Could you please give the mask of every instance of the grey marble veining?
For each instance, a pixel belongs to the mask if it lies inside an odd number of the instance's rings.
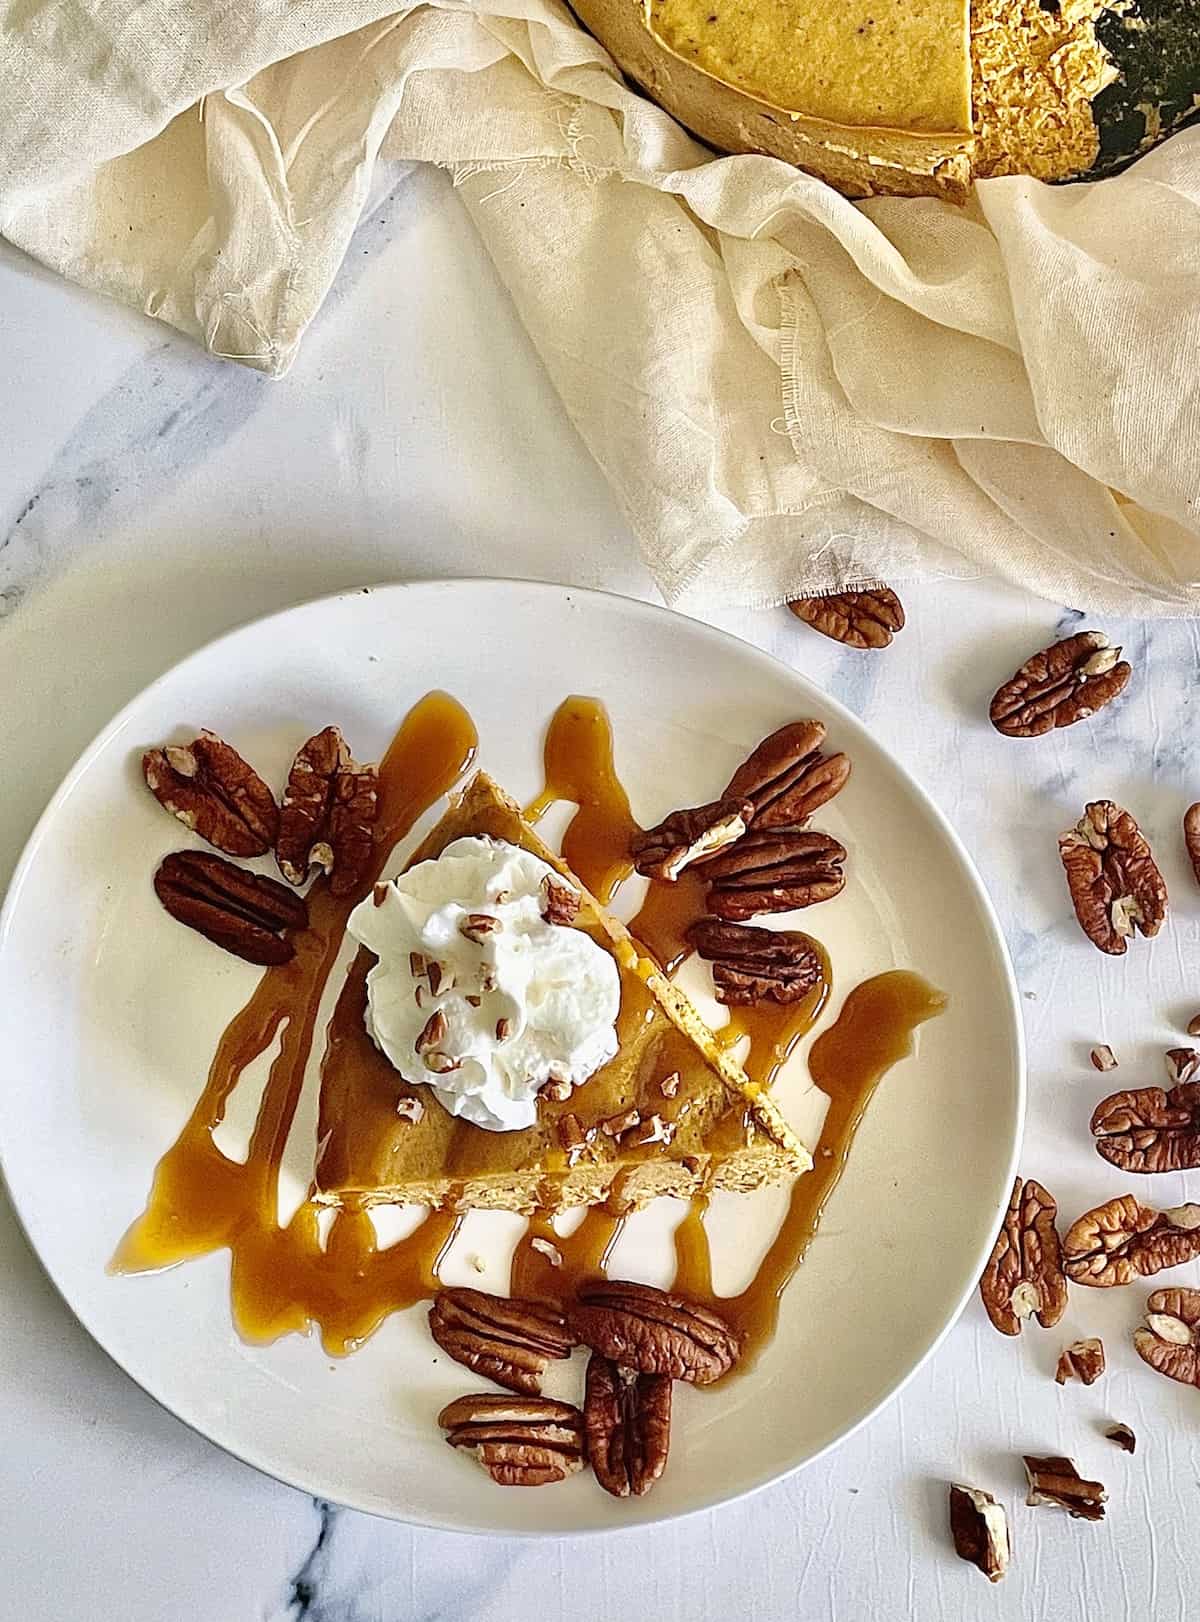
[[[1194,1533],[1200,1463],[1197,1394],[1144,1373],[1127,1344],[1137,1305],[1121,1290],[1070,1307],[1062,1332],[1001,1341],[973,1303],[942,1347],[887,1410],[827,1458],[749,1500],[651,1531],[545,1544],[464,1538],[388,1524],[315,1501],[237,1464],[155,1406],[88,1340],[45,1279],[0,1195],[0,1618],[5,1622],[178,1622],[517,1622],[531,1615],[597,1622],[617,1617],[888,1619],[1053,1616],[1056,1622],[1183,1619],[1200,1605]],[[369,211],[340,282],[289,377],[277,383],[211,360],[149,323],[72,292],[8,254],[0,254],[0,339],[13,368],[0,395],[0,886],[47,797],[80,748],[118,707],[169,664],[230,625],[321,592],[383,579],[494,572],[569,580],[651,598],[654,593],[599,474],[568,426],[465,217],[442,179],[417,171]],[[1121,1055],[1120,1078],[1157,1080],[1161,1053],[1200,1004],[1200,902],[1178,837],[1181,809],[1200,793],[1195,712],[1200,643],[1194,623],[1105,623],[1136,668],[1128,695],[1098,724],[1022,745],[998,737],[985,721],[990,692],[1035,648],[1081,623],[1079,614],[982,581],[905,589],[910,624],[884,657],[838,649],[782,613],[715,613],[712,619],[815,678],[859,715],[932,792],[976,860],[1001,915],[1022,994],[1031,1066],[1024,1170],[1048,1180],[1068,1212],[1125,1187],[1088,1149],[1085,1120],[1104,1086],[1086,1064],[1087,1047],[1104,1039]],[[1176,907],[1169,931],[1118,962],[1084,946],[1066,909],[1054,837],[1101,794],[1130,805],[1156,845]],[[949,1554],[943,1521],[947,1478],[976,1480],[1007,1500],[1018,1551],[1012,1576],[994,1592]],[[1018,1452],[1061,1448],[1108,1483],[1112,1505],[1102,1529],[1024,1508]],[[1111,1372],[1090,1392],[1052,1382],[1059,1346],[1081,1330],[1105,1336]],[[1100,1434],[1116,1418],[1134,1426],[1140,1450],[1129,1460]],[[1200,1193],[1196,1176],[1163,1179],[1171,1200]]]

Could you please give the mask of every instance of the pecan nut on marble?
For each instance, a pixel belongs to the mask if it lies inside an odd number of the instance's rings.
[[[716,1313],[706,1307],[648,1285],[630,1282],[601,1280],[583,1286],[568,1319],[578,1341],[625,1369],[645,1374],[658,1374],[700,1385],[709,1384],[725,1375],[736,1363],[740,1349],[736,1336]]]
[[[956,1552],[960,1558],[974,1565],[993,1583],[1002,1579],[1007,1571],[1010,1555],[1010,1543],[1006,1514],[1002,1506],[986,1491],[954,1483],[949,1490],[949,1511],[951,1532]]]
[[[897,594],[885,585],[873,589],[852,591],[793,600],[787,604],[793,615],[828,637],[852,648],[877,650],[887,647],[905,624],[904,609]]]
[[[1200,1289],[1167,1288],[1154,1291],[1147,1299],[1145,1326],[1136,1330],[1133,1337],[1136,1351],[1150,1367],[1172,1379],[1200,1388]]]
[[[1086,719],[1121,694],[1131,675],[1131,666],[1120,659],[1121,648],[1111,646],[1103,632],[1084,631],[1062,640],[1030,657],[998,690],[991,701],[989,716],[994,727],[1007,736],[1029,738]]]
[[[537,1396],[472,1395],[460,1397],[443,1409],[437,1419],[450,1445],[470,1453],[497,1484],[507,1486],[540,1486],[563,1481],[583,1467],[586,1450],[583,1416],[573,1405]]]
[[[588,1456],[599,1485],[615,1497],[644,1496],[663,1473],[669,1452],[673,1379],[667,1374],[640,1373],[624,1368],[599,1353],[592,1353],[587,1369],[584,1414]]]
[[[189,745],[154,748],[144,754],[142,764],[144,779],[157,800],[187,827],[216,848],[234,857],[254,857],[269,851],[277,834],[279,812],[270,789],[233,747],[205,729]]]
[[[294,945],[281,932],[306,928],[309,918],[305,901],[271,878],[246,871],[220,857],[196,850],[167,855],[155,875],[154,888],[162,905],[171,916],[243,960],[263,966],[285,963],[294,956]]]
[[[814,812],[840,792],[850,773],[850,761],[842,752],[827,756],[820,751],[827,729],[816,720],[801,720],[784,725],[763,739],[731,778],[721,798],[751,801],[754,809],[753,826],[756,832],[777,828],[803,828]]]
[[[705,918],[694,923],[686,933],[687,942],[710,964],[718,1000],[727,1006],[742,1006],[764,1001],[788,1004],[805,997],[823,978],[825,964],[813,939],[800,931],[775,931],[756,926]]]
[[[1090,1125],[1098,1153],[1110,1163],[1130,1173],[1153,1173],[1200,1168],[1200,1083],[1191,1082],[1168,1089],[1152,1087],[1116,1092],[1103,1099],[1092,1114]]]
[[[817,831],[771,829],[760,832],[753,830],[730,849],[706,864],[704,872],[712,878],[708,899],[709,910],[723,920],[738,922],[753,917],[807,907],[834,897],[844,888],[845,848],[833,837]]]
[[[657,825],[634,836],[630,849],[636,871],[645,877],[673,882],[688,865],[714,857],[742,838],[754,815],[754,804],[748,799],[727,797],[699,807],[675,811]]]
[[[1146,840],[1133,817],[1109,799],[1090,803],[1076,826],[1059,837],[1059,849],[1077,919],[1086,934],[1099,949],[1110,955],[1124,955],[1129,938],[1138,933],[1149,938],[1157,934],[1167,913],[1166,886]]]
[[[1063,1271],[1061,1247],[1056,1227],[1057,1203],[1037,1181],[1016,1178],[1006,1215],[980,1282],[980,1295],[991,1322],[1002,1334],[1019,1335],[1027,1318],[1035,1314],[1042,1328],[1050,1328],[1061,1319],[1067,1300],[1067,1286]]]
[[[1103,1520],[1107,1492],[1101,1483],[1082,1478],[1071,1460],[1059,1456],[1023,1456],[1028,1482],[1027,1505],[1051,1505],[1064,1509],[1073,1517],[1094,1521]]]
[[[1143,1205],[1129,1194],[1110,1200],[1079,1218],[1069,1229],[1063,1241],[1064,1270],[1072,1282],[1089,1286],[1108,1287],[1127,1284],[1137,1277],[1148,1276],[1200,1256],[1200,1205],[1186,1204],[1159,1212]]]
[[[373,830],[378,811],[378,775],[376,767],[356,762],[338,726],[328,726],[308,740],[295,757],[282,801],[276,847],[277,862],[285,878],[295,886],[304,883],[312,866],[320,866],[328,876],[332,893],[340,897],[353,893],[361,884],[373,854]]]
[[[538,1395],[548,1361],[568,1358],[576,1342],[561,1313],[537,1303],[499,1297],[462,1286],[440,1290],[429,1311],[429,1326],[434,1341],[458,1362],[511,1391],[525,1395]]]

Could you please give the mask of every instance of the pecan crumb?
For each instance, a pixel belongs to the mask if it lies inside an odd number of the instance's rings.
[[[442,1051],[434,1049],[423,1053],[423,1061],[426,1068],[437,1074],[448,1074],[458,1070],[461,1066],[461,1061]]]
[[[389,893],[390,885],[386,883],[377,883],[373,888],[372,897],[374,906],[378,908],[383,905]]]
[[[414,1124],[418,1124],[423,1118],[425,1111],[423,1103],[414,1096],[403,1096],[397,1101],[396,1110],[397,1116]]]
[[[464,916],[459,923],[459,930],[462,935],[476,943],[481,943],[488,936],[502,930],[503,926],[501,920],[494,915],[483,913],[471,913]]]
[[[1189,1021],[1186,1027],[1186,1033],[1193,1038],[1200,1037],[1200,1014],[1195,1014]]]
[[[635,1108],[631,1108],[607,1118],[600,1123],[600,1130],[607,1136],[617,1138],[638,1125],[641,1119],[640,1112]]]
[[[662,1078],[659,1084],[660,1092],[665,1099],[672,1099],[677,1095],[681,1085],[681,1075],[677,1069]]]
[[[427,1048],[436,1048],[445,1037],[447,1029],[447,1022],[444,1014],[440,1009],[433,1012],[418,1035],[414,1044],[416,1053],[421,1053]]]
[[[951,1531],[957,1556],[974,1565],[993,1583],[1000,1581],[1006,1573],[1010,1556],[1010,1548],[1006,1512],[988,1492],[953,1483],[949,1490],[949,1508]]]
[[[1105,1430],[1105,1436],[1129,1454],[1133,1454],[1136,1449],[1136,1436],[1132,1429],[1123,1423],[1117,1423]]]
[[[530,1241],[530,1248],[545,1258],[550,1266],[557,1269],[562,1266],[563,1258],[559,1249],[549,1240],[541,1236],[533,1236]]]
[[[1173,1084],[1192,1081],[1200,1067],[1200,1052],[1195,1049],[1178,1047],[1167,1050],[1164,1056],[1166,1070],[1169,1081]]]
[[[426,974],[426,965],[424,956],[420,953],[414,951],[410,953],[410,973],[414,979],[422,977]]]
[[[541,1093],[546,1099],[553,1102],[564,1102],[571,1096],[573,1089],[570,1081],[560,1077],[553,1077],[542,1086]]]
[[[561,883],[546,875],[542,882],[543,899],[541,913],[545,922],[556,925],[567,926],[574,923],[580,907],[580,897],[568,885]]]
[[[507,1040],[511,1034],[512,1028],[512,1021],[507,1017],[502,1017],[497,1020],[495,1028],[495,1037],[498,1042],[502,1042]]]
[[[1060,1355],[1055,1377],[1057,1383],[1061,1385],[1076,1376],[1086,1387],[1094,1384],[1105,1371],[1105,1356],[1102,1340],[1093,1337],[1075,1341],[1066,1347]]]
[[[1104,1507],[1107,1495],[1103,1485],[1080,1477],[1072,1461],[1060,1456],[1023,1456],[1029,1487],[1026,1503],[1031,1506],[1047,1504],[1062,1508],[1073,1517],[1094,1521],[1103,1520],[1105,1512]]]
[[[1093,1066],[1097,1071],[1108,1072],[1118,1067],[1118,1061],[1109,1045],[1100,1045],[1091,1050],[1090,1059]]]

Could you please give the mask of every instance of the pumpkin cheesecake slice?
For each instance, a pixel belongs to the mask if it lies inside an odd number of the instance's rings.
[[[359,905],[349,927],[362,944],[334,1011],[322,1065],[314,1195],[331,1206],[403,1203],[530,1212],[615,1200],[634,1208],[664,1194],[686,1197],[716,1189],[747,1191],[809,1170],[811,1158],[768,1094],[751,1082],[687,999],[523,818],[517,803],[480,772],[412,855],[402,874]]]

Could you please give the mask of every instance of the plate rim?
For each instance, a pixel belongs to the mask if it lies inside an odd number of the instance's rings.
[[[317,594],[238,622],[184,655],[135,692],[84,747],[52,793],[21,849],[0,908],[0,961],[4,955],[23,886],[64,802],[136,708],[163,685],[247,631],[304,611],[365,596],[471,588],[532,590],[556,599],[593,598],[663,624],[679,619],[817,693],[832,712],[865,732],[955,854],[975,899],[1000,970],[1013,1037],[1014,1130],[1003,1188],[1011,1188],[1022,1146],[1028,1099],[1027,1047],[1019,993],[1008,945],[992,899],[965,843],[925,786],[876,734],[876,730],[812,678],[735,633],[668,606],[608,590],[520,576],[465,575],[386,581]],[[307,1496],[391,1522],[464,1536],[537,1540],[631,1533],[692,1518],[725,1505],[742,1502],[823,1459],[861,1430],[894,1401],[936,1353],[958,1321],[974,1293],[994,1240],[985,1242],[969,1281],[943,1324],[909,1369],[892,1381],[864,1414],[805,1458],[733,1492],[715,1491],[696,1504],[633,1521],[593,1522],[569,1530],[468,1525],[435,1516],[371,1507],[332,1495],[314,1478],[299,1472],[286,1476],[239,1446],[220,1439],[145,1384],[110,1347],[75,1304],[33,1237],[7,1171],[3,1131],[0,1119],[0,1179],[20,1231],[60,1301],[101,1353],[159,1408],[240,1463]],[[997,1224],[1009,1198],[1006,1192],[994,1204]]]

